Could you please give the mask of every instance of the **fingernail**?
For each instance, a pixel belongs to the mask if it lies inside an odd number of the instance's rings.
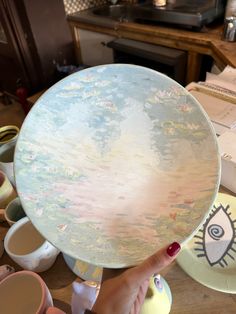
[[[180,244],[177,242],[173,242],[167,249],[167,254],[171,257],[175,256],[180,250],[181,248]]]

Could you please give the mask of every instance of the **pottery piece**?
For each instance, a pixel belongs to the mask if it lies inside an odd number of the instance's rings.
[[[208,117],[194,97],[185,89],[167,76],[147,68],[126,64],[112,64],[89,68],[75,73],[58,82],[42,95],[30,112],[23,124],[17,142],[15,157],[15,171],[17,190],[26,213],[45,238],[66,254],[72,257],[100,267],[121,268],[138,264],[173,239],[183,244],[198,227],[212,205],[218,191],[220,179],[220,158],[215,132]]]
[[[172,301],[172,296],[171,291],[167,283],[164,278],[160,275],[156,275],[152,277],[151,276],[147,294],[145,298],[145,300],[141,309],[140,314],[169,314],[171,309]]]
[[[13,142],[6,143],[1,146],[0,147],[0,170],[2,170],[6,175],[14,187],[15,185],[14,170],[13,168],[14,154],[16,142],[15,141],[11,141]]]
[[[9,203],[11,201],[17,196],[16,192],[11,183],[7,177],[4,172],[0,171],[0,208],[5,209],[6,207]],[[1,214],[1,218],[5,219],[2,214],[2,211]]]
[[[33,272],[29,271],[20,271],[10,275],[4,279],[0,283],[0,294],[1,314],[9,314],[30,313],[45,314],[46,310],[51,306],[53,306],[53,301],[50,293],[48,288],[45,283],[39,275]]]
[[[6,235],[4,241],[4,247],[8,255],[19,265],[24,269],[33,271],[38,272],[42,272],[48,270],[52,266],[55,261],[58,254],[59,254],[59,250],[43,238],[41,234],[37,231],[31,222],[28,217],[24,217],[11,226]]]
[[[20,201],[19,197],[17,197],[10,202],[5,209],[0,209],[0,215],[4,215],[4,216],[6,220],[10,226],[22,218],[26,216],[26,215]]]
[[[84,262],[77,259],[77,260],[63,253],[63,257],[68,267],[79,277],[84,280],[88,281],[97,282],[101,282],[103,270],[103,268]]]
[[[71,304],[72,314],[84,314],[85,309],[91,310],[95,302],[99,292],[100,288],[100,284],[97,282],[89,281],[85,281],[80,283],[75,281],[72,285],[73,291],[71,302]]]
[[[199,230],[181,250],[177,257],[177,262],[184,271],[195,280],[204,285],[212,289],[226,293],[236,294],[236,220],[236,197],[234,196],[222,193],[218,193],[217,199],[215,200],[214,205],[206,220]]]
[[[2,146],[4,144],[16,141],[18,136],[19,130],[20,129],[16,126],[12,125],[8,125],[6,126],[0,127],[0,146]]]

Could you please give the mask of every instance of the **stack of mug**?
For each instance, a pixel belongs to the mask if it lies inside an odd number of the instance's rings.
[[[51,295],[45,283],[37,273],[48,270],[54,263],[60,251],[52,245],[46,240],[42,236],[35,228],[25,213],[15,190],[15,182],[13,168],[13,160],[15,147],[19,130],[16,126],[5,126],[0,128],[0,221],[7,221],[10,227],[8,230],[4,239],[4,244],[0,240],[0,313],[5,314],[30,313],[37,313],[41,314],[48,313],[65,313],[54,307]],[[13,261],[23,268],[23,271],[14,272],[14,268],[8,265],[1,265],[1,258],[4,248]]]
[[[16,193],[14,188],[15,184],[13,168],[13,162],[15,147],[19,131],[18,127],[9,125],[10,126],[5,126],[0,128],[0,185],[0,207],[5,208],[10,201],[16,197]]]
[[[5,210],[12,200],[14,200],[17,196],[15,189],[15,183],[13,169],[13,164],[14,152],[17,139],[19,131],[19,127],[12,125],[8,125],[6,126],[0,127],[0,220],[6,220],[7,215],[5,214]],[[0,240],[0,258],[3,252],[3,244]]]

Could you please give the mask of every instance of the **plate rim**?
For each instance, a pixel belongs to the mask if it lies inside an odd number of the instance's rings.
[[[202,214],[201,222],[206,218],[216,198],[220,183],[221,173],[221,161],[219,147],[214,129],[209,117],[197,99],[181,85],[177,82],[170,78],[166,75],[162,73],[149,68],[137,65],[125,64],[119,63],[121,64],[110,64],[100,65],[92,67],[92,68],[113,67],[118,67],[123,66],[135,68],[141,68],[149,72],[152,72],[161,76],[166,80],[172,82],[174,86],[179,86],[181,90],[183,90],[186,96],[192,99],[197,106],[202,115],[204,116],[207,122],[216,147],[217,157],[216,156],[217,162],[218,172],[216,178],[214,189],[211,200],[209,200],[209,209],[205,215]],[[20,130],[17,141],[14,154],[14,173],[17,173],[16,165],[15,161],[22,135],[22,130],[27,121],[31,116],[37,109],[39,105],[42,98],[47,97],[47,94],[57,86],[63,83],[63,81],[67,81],[69,77],[78,75],[78,72],[76,72],[62,79],[53,85],[42,94],[36,102],[25,119]],[[131,267],[137,264],[121,262],[117,263],[110,263],[110,262],[105,265],[102,263],[98,263],[95,265],[99,267],[118,268]],[[191,234],[181,241],[181,244],[185,244],[198,230],[201,223],[193,230]],[[72,258],[78,259],[91,265],[91,261],[85,257],[78,256]],[[23,207],[26,208],[25,203],[20,192],[18,194],[21,201]],[[36,229],[46,238],[42,230],[32,221]],[[64,249],[63,252],[67,255],[71,256],[71,252]],[[16,187],[17,193],[18,191],[18,184],[17,175],[15,176],[16,182]],[[90,68],[86,68],[79,72],[89,71],[88,72],[92,69]],[[54,244],[47,239],[52,244],[57,247],[58,246]],[[32,219],[29,217],[30,221]],[[138,258],[135,259],[138,261]]]
[[[213,271],[212,266],[211,266],[207,264],[202,266],[204,270],[203,274],[205,274],[200,276],[198,274],[199,272],[196,273],[194,270],[199,268],[199,267],[202,263],[201,261],[196,259],[196,255],[192,254],[191,253],[191,249],[188,249],[188,243],[186,243],[186,245],[185,249],[181,252],[179,254],[176,259],[177,264],[180,266],[182,270],[186,273],[194,280],[207,287],[220,292],[236,294],[236,272],[234,278],[232,275],[228,275],[230,280],[226,280],[231,282],[231,289],[226,287],[223,285],[217,286],[217,284],[215,284],[215,279],[214,281],[210,280],[208,282],[208,278],[207,274],[210,273],[218,273],[216,267]],[[223,192],[219,192],[217,195],[216,201],[219,202],[222,197],[224,198],[228,198],[234,201],[236,206],[236,198],[236,197],[232,195]],[[198,265],[199,266],[195,268],[193,267],[188,267],[189,264],[193,263],[194,260],[194,265]],[[221,276],[227,277],[228,276],[224,274],[221,274]],[[236,217],[236,207],[234,211]],[[233,289],[232,287],[233,285],[235,287]],[[235,270],[236,268],[236,263],[235,265]],[[196,233],[199,231],[198,229]],[[192,239],[191,237],[190,242]]]

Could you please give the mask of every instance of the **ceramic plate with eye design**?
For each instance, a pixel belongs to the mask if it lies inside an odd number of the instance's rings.
[[[177,259],[178,264],[194,279],[206,286],[219,291],[231,293],[236,293],[236,198],[227,194],[219,193],[212,209],[204,224],[197,233],[186,245],[182,250]]]
[[[182,242],[197,228],[213,203],[218,190],[220,162],[216,138],[211,123],[199,104],[185,89],[167,76],[146,68],[132,65],[113,64],[89,68],[69,76],[51,87],[36,103],[27,117],[21,129],[15,152],[15,171],[17,190],[25,211],[42,235],[67,255],[96,266],[116,268],[126,267],[137,264],[162,246],[175,240]]]

